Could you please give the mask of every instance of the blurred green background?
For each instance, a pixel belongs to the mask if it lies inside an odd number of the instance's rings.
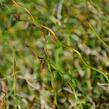
[[[2,88],[0,100],[0,105],[1,109],[66,109],[109,109],[109,73],[108,75],[109,69],[109,17],[109,0],[16,0],[16,3],[20,4],[22,7],[15,5],[12,0],[0,0],[0,81],[2,85]],[[54,31],[60,43],[54,42],[52,33],[46,29],[38,27],[40,24],[44,25]],[[34,17],[36,21],[36,26],[32,21],[30,17],[24,9],[24,8],[28,9]],[[78,53],[73,51],[70,47],[64,47],[68,45],[70,46],[81,54],[81,56]],[[82,59],[86,62],[85,64],[81,59],[82,55]],[[98,70],[94,70],[95,67]],[[99,73],[100,70],[103,73]],[[2,92],[4,91],[6,95]]]

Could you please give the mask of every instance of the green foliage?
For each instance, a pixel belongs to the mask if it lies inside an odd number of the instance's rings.
[[[9,109],[73,109],[104,109],[104,108],[108,109],[109,107],[108,100],[109,102],[109,57],[109,53],[108,23],[108,19],[107,15],[109,10],[108,8],[101,8],[107,6],[108,0],[68,0],[25,0],[21,1],[17,0],[1,0],[0,3],[0,77],[3,88],[1,91],[2,93],[0,97],[1,101],[0,108]]]

